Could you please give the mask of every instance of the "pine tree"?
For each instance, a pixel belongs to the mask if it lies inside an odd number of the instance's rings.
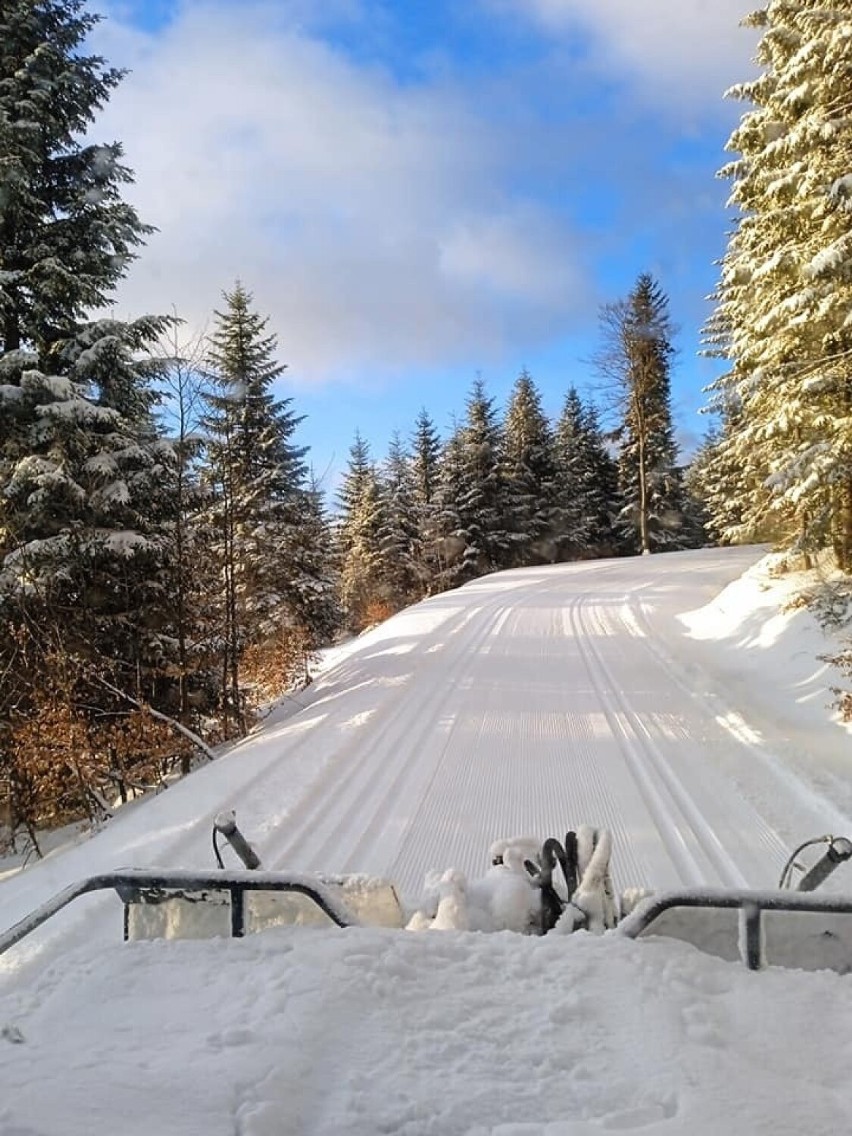
[[[329,643],[342,620],[339,598],[339,577],[336,568],[333,531],[326,512],[322,491],[312,479],[305,492],[300,495],[300,515],[291,552],[294,564],[294,573],[289,587],[288,602],[300,627],[304,629],[306,650],[310,653]]]
[[[519,566],[532,563],[553,562],[556,558],[556,469],[550,425],[542,409],[540,393],[528,372],[523,370],[514,384],[504,424],[504,463],[512,547],[512,562]]]
[[[458,583],[508,566],[511,558],[511,538],[508,527],[509,502],[503,460],[503,436],[492,398],[487,395],[482,379],[476,379],[467,401],[467,419],[449,443],[452,454],[441,485],[440,502],[443,514],[442,536],[463,547],[458,560],[454,561],[453,574]]]
[[[411,464],[417,534],[417,574],[422,595],[431,593],[440,572],[438,501],[442,447],[440,438],[432,420],[426,410],[422,409],[416,421],[411,443]]]
[[[386,588],[387,600],[396,612],[422,596],[419,566],[422,562],[414,474],[398,434],[393,435],[381,474],[383,509],[380,537],[383,568],[382,575]]]
[[[852,381],[849,370],[852,336],[848,315],[852,301],[852,138],[849,91],[852,78],[849,2],[827,5],[817,0],[771,0],[745,22],[763,31],[756,58],[764,70],[756,80],[736,86],[729,94],[753,105],[729,139],[728,149],[740,154],[720,172],[732,181],[730,202],[739,213],[722,265],[716,309],[706,331],[708,348],[730,361],[730,371],[715,385],[714,404],[727,419],[719,449],[727,465],[739,472],[737,517],[716,514],[715,522],[732,541],[773,530],[789,543],[807,552],[831,542],[842,566],[852,568]]]
[[[83,142],[121,73],[85,51],[85,40],[98,18],[84,12],[82,0],[9,0],[0,10],[0,522],[0,670],[16,678],[9,699],[0,709],[9,736],[19,740],[0,754],[25,813],[45,807],[45,793],[70,794],[84,812],[114,770],[103,766],[104,753],[118,753],[115,743],[105,741],[104,724],[127,710],[122,691],[144,700],[158,697],[168,644],[162,633],[168,570],[162,535],[173,513],[165,488],[175,455],[155,429],[153,380],[157,368],[149,350],[167,322],[150,316],[130,323],[91,317],[94,310],[105,307],[149,229],[120,197],[130,177],[118,145]],[[45,765],[47,749],[38,750],[39,722],[57,721],[60,708],[70,735],[79,730],[77,752]],[[106,682],[120,693],[108,695]]]
[[[416,421],[411,446],[412,455],[411,462],[415,493],[419,501],[426,506],[430,505],[434,500],[438,484],[441,450],[441,442],[436,428],[428,412],[422,408]]]
[[[21,0],[5,4],[0,15],[0,330],[0,411],[4,425],[0,441],[0,484],[9,491],[0,494],[0,555],[6,555],[7,580],[19,577],[18,566],[38,552],[39,565],[46,564],[49,552],[61,558],[72,527],[76,544],[81,527],[103,531],[133,520],[130,499],[143,475],[134,469],[129,483],[116,480],[124,465],[168,460],[156,443],[146,456],[134,452],[135,443],[151,448],[153,395],[150,382],[154,366],[143,355],[166,322],[149,317],[129,325],[110,320],[87,322],[88,310],[104,305],[149,229],[120,197],[120,187],[131,179],[118,144],[84,145],[79,141],[123,74],[79,50],[98,18],[83,12],[82,0],[40,3]],[[131,507],[118,519],[115,498],[125,494]],[[99,467],[98,452],[107,451]]]
[[[0,11],[0,201],[0,342],[4,356],[22,349],[36,354],[36,367],[51,372],[54,344],[68,339],[90,311],[106,306],[136,249],[151,230],[120,196],[121,187],[133,179],[121,162],[121,145],[81,142],[124,73],[108,67],[102,58],[81,51],[99,17],[85,12],[83,0],[6,0]],[[6,358],[5,382],[14,371],[13,361]]]
[[[387,591],[382,535],[385,522],[384,500],[376,468],[372,462],[368,444],[357,431],[350,451],[348,466],[338,496],[340,515],[338,530],[341,596],[351,630],[361,630],[367,625],[392,613],[393,606]]]
[[[281,633],[291,624],[298,572],[294,556],[304,503],[305,451],[291,440],[300,420],[293,412],[290,398],[277,400],[271,388],[286,368],[276,361],[277,339],[267,331],[268,321],[253,310],[251,294],[238,282],[232,291],[224,294],[226,310],[215,313],[216,325],[209,342],[208,363],[213,390],[205,396],[209,409],[205,417],[207,475],[215,496],[209,513],[218,535],[217,551],[223,574],[222,604],[224,717],[246,729],[240,680],[240,661],[245,651]]]
[[[684,485],[687,503],[687,527],[691,536],[690,547],[697,547],[719,543],[720,533],[714,528],[711,501],[721,488],[714,475],[714,458],[718,450],[720,433],[717,428],[710,429],[684,472]]]
[[[604,307],[600,321],[605,344],[598,361],[600,371],[616,385],[622,412],[617,434],[620,441],[619,478],[623,497],[622,518],[625,529],[643,555],[665,546],[676,547],[682,541],[683,513],[683,492],[670,405],[670,375],[673,329],[666,295],[650,274],[641,274],[627,299]]]
[[[621,511],[617,465],[606,449],[594,406],[585,406],[573,386],[568,392],[555,429],[554,448],[557,471],[556,475],[559,542],[558,555],[559,560],[611,555],[619,549],[615,530],[615,519]]]
[[[465,559],[465,554],[468,544],[465,522],[460,507],[460,501],[464,498],[467,479],[464,444],[464,426],[456,421],[443,449],[439,470],[438,482],[434,499],[437,538],[434,546],[436,558],[435,588],[440,591],[456,586],[474,575]]]

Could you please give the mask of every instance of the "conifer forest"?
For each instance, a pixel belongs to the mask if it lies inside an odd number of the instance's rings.
[[[133,177],[119,141],[92,141],[101,111],[124,75],[87,47],[98,16],[86,0],[5,0],[0,9],[0,821],[38,845],[38,831],[77,820],[96,823],[116,806],[211,758],[215,745],[247,733],[268,704],[309,682],[316,651],[428,596],[497,570],[758,540],[810,557],[828,547],[846,572],[852,563],[852,2],[770,0],[749,19],[759,31],[759,76],[728,93],[744,105],[724,170],[735,215],[704,335],[705,352],[721,364],[707,398],[712,426],[697,454],[680,453],[672,411],[671,378],[679,345],[663,281],[647,272],[599,311],[599,350],[553,416],[545,412],[535,378],[520,363],[507,405],[498,405],[482,379],[460,376],[457,418],[437,425],[425,404],[415,422],[402,423],[384,455],[356,430],[339,484],[317,484],[300,432],[301,410],[288,391],[287,352],[245,280],[221,280],[221,301],[203,337],[191,339],[178,313],[142,313],[125,322],[104,313],[152,230],[125,198]]]

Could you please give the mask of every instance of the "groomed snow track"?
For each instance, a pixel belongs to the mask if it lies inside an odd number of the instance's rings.
[[[227,756],[117,818],[99,836],[0,885],[0,923],[6,928],[57,891],[88,875],[121,867],[210,868],[210,826],[223,808],[233,809],[268,871],[362,873],[393,879],[403,899],[417,901],[426,872],[454,866],[475,877],[486,869],[488,846],[502,835],[558,835],[582,822],[609,828],[614,838],[613,872],[616,888],[773,887],[790,846],[835,824],[830,807],[773,762],[771,737],[746,743],[726,726],[728,712],[748,721],[748,693],[702,671],[701,646],[686,639],[676,614],[702,606],[760,557],[759,549],[730,549],[538,568],[498,574],[420,603],[358,639],[300,698],[296,714],[291,703]],[[114,925],[92,910],[64,933],[82,939]]]

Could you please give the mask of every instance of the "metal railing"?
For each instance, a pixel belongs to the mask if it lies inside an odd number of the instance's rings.
[[[691,890],[665,892],[645,899],[618,926],[618,932],[634,939],[645,933],[654,934],[653,924],[666,913],[681,908],[702,909],[739,910],[739,930],[738,941],[740,957],[747,969],[757,970],[766,965],[762,918],[764,912],[775,912],[852,915],[852,896],[819,895],[782,890],[773,891],[729,890],[696,888]]]
[[[95,875],[68,887],[15,924],[0,936],[0,955],[8,950],[82,896],[100,891],[114,891],[124,904],[126,936],[128,905],[181,897],[186,892],[207,892],[226,893],[230,900],[230,932],[232,937],[243,937],[246,927],[246,892],[284,892],[297,893],[307,897],[338,927],[358,925],[358,920],[330,890],[310,876],[249,871],[215,871],[126,869]]]
[[[230,904],[230,936],[242,937],[246,930],[246,892],[296,893],[306,897],[338,927],[359,926],[359,920],[329,888],[312,876],[241,870],[210,871],[139,869],[125,869],[92,876],[66,888],[0,935],[1,955],[82,896],[100,891],[113,891],[123,903],[125,938],[128,908],[134,904],[158,903],[192,893],[227,894]],[[766,965],[762,919],[764,912],[799,912],[828,915],[852,915],[852,897],[785,891],[698,889],[670,891],[646,898],[619,924],[616,932],[631,938],[654,933],[654,925],[664,914],[680,909],[737,910],[739,926],[738,944],[741,961],[753,971]]]

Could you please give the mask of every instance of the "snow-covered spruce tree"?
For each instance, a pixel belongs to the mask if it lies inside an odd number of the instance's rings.
[[[730,202],[739,214],[723,260],[715,313],[706,330],[709,347],[729,360],[730,370],[715,386],[715,397],[729,417],[720,447],[726,462],[740,471],[739,521],[716,517],[728,540],[749,538],[770,526],[790,545],[807,552],[831,543],[843,568],[852,569],[852,307],[852,3],[825,3],[821,0],[771,0],[745,22],[763,31],[756,56],[763,73],[728,93],[752,105],[728,141],[728,149],[739,155],[720,172],[732,181]]]
[[[574,387],[568,390],[554,433],[559,540],[557,553],[560,560],[600,557],[617,553],[619,542],[615,529],[615,520],[621,512],[617,465],[606,449],[594,405],[585,406]]]
[[[384,580],[388,601],[396,611],[422,597],[423,591],[420,569],[422,561],[415,483],[412,467],[398,434],[393,434],[387,455],[380,472],[383,502],[380,536]]]
[[[91,317],[105,306],[148,230],[120,193],[132,176],[121,163],[121,146],[82,141],[122,74],[85,51],[85,40],[97,18],[85,12],[82,0],[9,0],[0,11],[0,562],[0,670],[18,676],[6,707],[14,706],[17,738],[32,716],[47,722],[46,699],[61,687],[69,722],[86,715],[87,748],[78,754],[76,770],[64,767],[65,784],[54,778],[57,793],[79,785],[77,808],[99,791],[90,775],[104,748],[91,741],[95,722],[119,710],[96,680],[105,676],[142,699],[154,697],[162,670],[158,609],[164,595],[161,526],[170,508],[162,493],[163,471],[173,458],[153,428],[150,346],[166,322],[151,317],[128,324]],[[3,750],[15,794],[27,778],[19,748]],[[22,671],[6,665],[23,651],[29,663]],[[34,762],[42,757],[34,740],[28,752]],[[36,791],[27,808],[39,809]]]
[[[306,669],[316,649],[329,643],[342,621],[339,592],[339,574],[337,569],[333,530],[325,508],[322,491],[312,476],[306,490],[299,498],[299,515],[292,552],[295,568],[288,595],[288,601],[298,624],[303,630]]]
[[[124,73],[83,52],[86,37],[100,17],[87,13],[83,0],[6,0],[0,10],[0,244],[0,339],[5,357],[21,349],[36,353],[39,367],[50,371],[52,344],[63,339],[92,311],[104,306],[150,228],[141,223],[135,211],[120,198],[121,187],[133,179],[121,162],[120,144],[85,144],[81,141]],[[13,361],[7,358],[4,381],[14,374]]]
[[[553,562],[557,557],[556,470],[552,434],[550,424],[542,409],[540,393],[528,372],[523,370],[514,385],[504,422],[504,465],[512,546],[511,557],[515,565]]]
[[[711,428],[684,471],[684,485],[686,497],[686,525],[692,537],[691,546],[696,547],[720,543],[720,534],[714,526],[710,501],[715,499],[722,486],[716,483],[717,471],[713,468],[720,435],[717,428]]]
[[[667,296],[650,274],[641,274],[627,298],[604,307],[600,315],[603,347],[598,357],[599,372],[613,385],[621,411],[617,432],[619,443],[619,482],[623,500],[621,518],[624,531],[636,550],[644,554],[667,547],[676,547],[683,542],[683,492],[670,405],[670,369],[673,352],[673,329]]]
[[[437,496],[440,474],[442,445],[438,432],[429,414],[424,408],[419,412],[410,444],[415,513],[417,529],[417,572],[421,593],[427,594],[434,590],[436,578],[440,572],[439,532]]]
[[[387,590],[382,535],[385,517],[384,500],[377,470],[372,462],[368,444],[358,431],[350,450],[348,466],[338,496],[339,515],[338,528],[341,597],[349,628],[359,630],[391,614],[393,609]]]
[[[466,419],[450,441],[451,456],[438,494],[442,515],[442,538],[448,541],[447,547],[461,547],[460,555],[452,564],[453,582],[462,582],[510,565],[512,541],[509,531],[508,498],[503,459],[503,435],[492,398],[487,395],[483,381],[477,378],[468,397]]]
[[[465,552],[468,546],[467,535],[459,504],[463,497],[467,476],[464,454],[463,426],[456,420],[443,448],[438,473],[438,480],[434,498],[436,533],[434,548],[436,560],[435,590],[440,591],[456,586],[472,576],[465,559]]]
[[[225,310],[215,312],[215,326],[208,343],[207,363],[212,389],[205,397],[205,476],[213,493],[207,516],[216,536],[214,545],[221,571],[220,620],[222,643],[222,719],[244,731],[247,726],[240,670],[248,650],[267,658],[267,650],[289,656],[288,642],[296,630],[294,612],[299,591],[299,564],[296,556],[305,506],[305,449],[295,445],[292,438],[301,419],[293,413],[291,398],[277,399],[271,388],[286,368],[276,361],[277,338],[267,331],[268,320],[254,311],[252,295],[238,282],[230,292],[224,292]]]

